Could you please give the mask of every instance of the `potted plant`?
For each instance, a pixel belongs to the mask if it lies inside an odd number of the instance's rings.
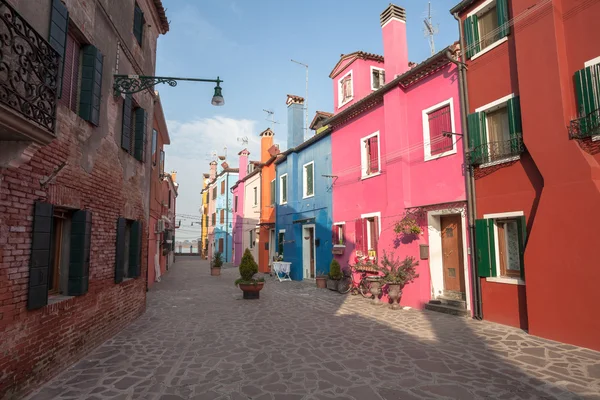
[[[402,219],[395,224],[394,228],[395,234],[414,235],[418,235],[422,233],[422,229],[421,228],[414,217],[407,215]]]
[[[213,256],[213,258],[211,262],[211,275],[214,276],[220,276],[221,272],[221,268],[223,264],[222,253],[218,252],[216,252]]]
[[[391,309],[398,309],[400,300],[402,296],[402,290],[406,284],[413,282],[419,275],[416,271],[416,267],[419,263],[411,256],[407,256],[404,260],[394,257],[393,252],[389,257],[384,250],[383,258],[381,264],[380,270],[384,275],[382,279],[388,286],[388,296],[391,302]]]
[[[328,276],[323,272],[325,271],[318,271],[315,280],[316,278],[316,287],[322,289],[327,288],[327,280]]]
[[[333,259],[331,262],[328,277],[326,284],[327,288],[331,290],[337,290],[339,281],[343,277],[341,270],[340,264],[337,260]]]
[[[240,276],[235,282],[235,285],[239,287],[243,292],[243,299],[259,299],[259,293],[264,286],[264,278],[256,278],[255,276],[258,272],[258,266],[249,249],[246,249],[241,260],[239,268]]]

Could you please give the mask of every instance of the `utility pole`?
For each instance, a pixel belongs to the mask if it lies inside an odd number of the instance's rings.
[[[308,128],[309,130],[308,123],[308,96],[309,74],[309,66],[306,64],[291,59],[291,61],[295,63],[305,67],[306,71],[306,82],[305,103],[305,129],[304,138],[306,139],[308,135]]]

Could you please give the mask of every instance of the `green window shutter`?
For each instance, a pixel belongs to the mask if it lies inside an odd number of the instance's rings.
[[[471,17],[469,17],[464,20],[463,25],[463,33],[465,42],[466,50],[465,48],[466,58],[470,58],[472,57],[472,53],[471,48],[473,44],[473,41],[471,33],[471,27],[472,22]]]
[[[131,226],[130,237],[129,260],[129,277],[139,277],[141,274],[141,253],[142,225],[140,221],[134,221]]]
[[[273,180],[270,184],[271,205],[275,204],[275,180]],[[237,198],[236,199],[237,201]]]
[[[468,127],[468,131],[469,151],[471,164],[475,165],[482,163],[483,150],[482,145],[482,124],[480,123],[481,117],[480,113],[476,113],[468,114],[467,119]]]
[[[27,309],[31,310],[41,308],[47,304],[48,294],[48,276],[50,267],[53,241],[53,222],[54,210],[53,205],[46,203],[36,202],[34,208],[34,214],[32,238],[32,246],[30,260]]]
[[[524,281],[525,279],[524,256],[525,246],[527,238],[527,232],[526,221],[524,216],[520,216],[517,220],[518,232],[519,238],[518,236],[519,243],[520,265],[520,269],[521,277]]]
[[[134,15],[133,32],[136,39],[140,47],[142,43],[144,22],[145,24],[143,13],[137,3],[135,4]]]
[[[307,196],[313,195],[314,193],[314,173],[313,175],[314,164],[310,164],[306,166],[306,171],[307,177],[306,182],[307,180],[307,190],[306,192]]]
[[[508,4],[507,0],[498,0],[496,5],[497,9],[498,31],[498,35],[497,40],[502,38],[506,36],[510,33],[510,28],[509,21],[510,21],[508,9]]]
[[[126,218],[119,218],[117,222],[116,243],[115,266],[115,283],[119,283],[123,281],[124,274],[125,258],[125,242],[126,222]]]
[[[476,54],[480,51],[479,36],[477,20],[477,15],[473,15],[464,20],[464,32],[466,48],[466,57],[470,58]]]
[[[59,84],[57,87],[59,99],[61,97],[62,87],[62,79],[64,68],[64,62],[68,29],[69,14],[65,5],[59,0],[52,0],[52,3],[50,19],[49,42],[53,49],[57,51],[61,58],[59,76]]]
[[[600,122],[597,120],[598,116],[593,112],[600,109],[600,63],[580,70],[575,73],[575,85],[578,110],[578,115],[581,117],[592,115],[591,119],[581,120],[581,133],[584,134],[590,133],[594,126],[598,126]]]
[[[476,241],[476,250],[477,268],[479,277],[496,277],[496,264],[493,220],[489,219],[479,219],[475,221]]]
[[[79,116],[96,126],[99,126],[99,119],[101,99],[102,74],[103,62],[103,55],[97,48],[92,45],[86,45],[83,49],[80,98]]]
[[[71,226],[70,247],[68,290],[68,295],[78,296],[87,293],[89,282],[89,268],[90,258],[91,236],[92,213],[88,210],[78,210],[73,214]]]
[[[121,147],[129,153],[131,153],[131,126],[132,100],[132,96],[127,94],[123,102],[122,125],[122,130]]]
[[[521,149],[522,126],[521,119],[520,100],[518,96],[508,99],[507,105],[508,111],[509,125],[509,129],[511,140],[511,148],[512,154],[519,154]]]
[[[281,256],[283,256],[284,248],[284,241],[285,233],[281,232],[280,232],[278,236],[279,236],[278,241],[278,254]]]
[[[138,161],[145,162],[146,146],[147,117],[147,112],[142,108],[137,108],[135,111],[135,143],[134,156]]]

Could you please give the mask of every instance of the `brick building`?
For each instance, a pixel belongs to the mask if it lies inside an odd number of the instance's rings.
[[[149,142],[155,95],[149,90],[129,96],[114,95],[113,74],[154,75],[158,34],[167,33],[169,26],[160,0],[123,0],[119,2],[100,0],[37,0],[33,8],[30,0],[0,0],[0,34],[11,39],[1,42],[2,62],[8,66],[0,78],[0,263],[0,398],[19,398],[40,383],[55,375],[138,317],[145,309],[150,176],[152,169]],[[22,54],[27,54],[29,63],[22,65]]]

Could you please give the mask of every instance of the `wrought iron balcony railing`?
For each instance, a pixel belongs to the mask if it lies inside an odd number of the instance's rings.
[[[590,113],[577,119],[572,120],[568,128],[569,134],[570,139],[582,139],[594,136],[600,135],[600,108]]]
[[[498,162],[506,161],[517,157],[524,152],[524,146],[522,136],[519,135],[505,141],[489,142],[476,147],[469,152],[469,161],[471,165],[477,165],[492,164]]]
[[[54,134],[56,119],[57,97],[60,66],[60,56],[40,34],[4,0],[0,0],[0,103],[16,112],[23,117],[39,125],[48,132]]]

